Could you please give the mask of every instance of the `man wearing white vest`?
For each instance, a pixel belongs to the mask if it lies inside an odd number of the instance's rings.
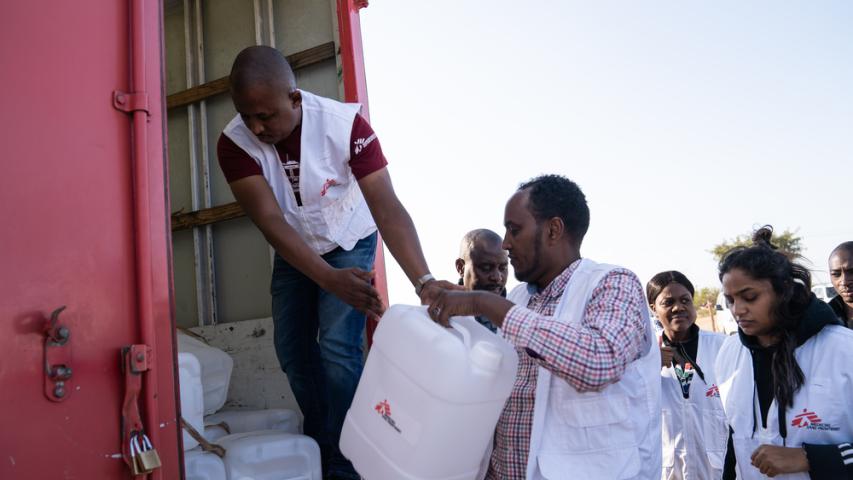
[[[344,104],[297,89],[293,73],[282,53],[271,47],[258,46],[246,48],[235,58],[230,77],[232,100],[238,113],[224,129],[217,146],[220,165],[237,201],[276,251],[271,285],[275,351],[304,416],[304,431],[321,446],[324,478],[356,479],[360,478],[338,449],[340,432],[362,370],[364,315],[380,315],[384,307],[376,289],[370,284],[378,231],[423,300],[427,300],[443,288],[460,288],[448,282],[434,280],[425,261],[412,220],[395,194],[378,139],[360,112],[359,104]]]
[[[574,182],[557,175],[544,175],[521,185],[506,205],[504,247],[507,251],[517,279],[523,282],[506,299],[489,292],[441,292],[428,308],[433,320],[445,325],[451,315],[483,315],[502,330],[503,336],[517,347],[519,367],[514,388],[496,427],[493,449],[485,477],[492,480],[538,479],[659,479],[661,474],[661,451],[660,352],[653,344],[653,334],[643,289],[635,274],[626,269],[581,258],[580,247],[589,225],[589,211],[584,194]]]

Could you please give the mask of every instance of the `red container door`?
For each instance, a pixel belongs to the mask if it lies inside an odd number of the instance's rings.
[[[4,3],[0,32],[0,62],[3,78],[0,93],[0,315],[0,479],[120,479],[132,477],[121,456],[121,432],[125,383],[120,360],[121,347],[140,344],[149,368],[141,375],[139,405],[146,429],[158,451],[163,465],[152,478],[180,479],[179,434],[176,418],[173,335],[170,293],[168,208],[165,187],[159,1],[36,0]],[[46,350],[45,324],[53,310],[66,305],[58,320],[64,339]],[[143,90],[147,97],[124,96],[124,112],[114,106],[113,91]],[[46,360],[55,377],[46,381]],[[142,129],[134,129],[134,119],[142,119]]]

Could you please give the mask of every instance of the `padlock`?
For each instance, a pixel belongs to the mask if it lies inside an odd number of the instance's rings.
[[[140,465],[144,471],[144,473],[149,473],[154,470],[161,467],[161,461],[157,452],[151,443],[149,438],[143,433],[141,433],[142,441],[142,447],[138,455]]]
[[[136,476],[141,475],[145,473],[141,467],[139,460],[139,446],[136,432],[132,432],[129,442],[130,464],[131,470],[133,475]]]

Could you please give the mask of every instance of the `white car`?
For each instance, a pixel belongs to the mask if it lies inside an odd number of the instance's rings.
[[[727,335],[731,335],[736,333],[738,329],[737,323],[732,313],[731,312],[722,292],[720,292],[717,297],[715,306],[716,314],[716,325]]]
[[[818,299],[828,302],[833,298],[838,295],[835,289],[831,285],[827,284],[820,284],[812,287],[812,291]]]

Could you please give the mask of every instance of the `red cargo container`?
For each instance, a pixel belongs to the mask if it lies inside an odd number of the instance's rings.
[[[0,315],[6,327],[0,338],[0,479],[115,479],[132,477],[123,457],[129,433],[139,420],[159,453],[163,465],[150,478],[176,479],[182,476],[174,343],[170,224],[166,152],[161,1],[139,0],[102,2],[43,0],[4,4],[0,46],[0,60],[3,66],[2,113],[3,150],[0,213]],[[337,0],[345,100],[367,102],[357,12],[365,1]],[[51,313],[64,306],[52,323]]]

